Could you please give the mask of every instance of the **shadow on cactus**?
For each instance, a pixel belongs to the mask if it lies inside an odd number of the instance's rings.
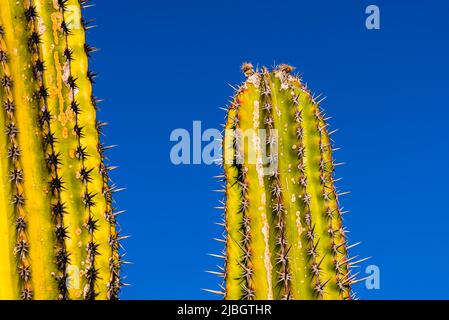
[[[107,148],[99,142],[100,130],[104,124],[96,120],[97,100],[91,92],[95,74],[88,69],[88,58],[95,49],[85,43],[85,31],[90,26],[82,17],[82,9],[87,6],[85,0],[30,1],[0,0],[0,99],[1,103],[0,120],[1,133],[0,140],[0,299],[116,299],[121,285],[119,243],[121,237],[117,234],[115,214],[112,204],[112,194],[116,189],[110,183],[108,175],[111,168],[106,165],[104,153]]]
[[[270,72],[267,68],[255,72],[252,65],[247,63],[241,68],[248,79],[238,88],[228,109],[223,144],[223,175],[225,198],[220,209],[224,210],[223,225],[225,229],[224,239],[217,239],[225,243],[225,252],[219,256],[225,259],[224,267],[218,272],[211,272],[224,278],[220,290],[206,290],[222,295],[227,299],[352,299],[351,285],[357,281],[349,269],[364,260],[348,259],[348,248],[338,198],[341,194],[336,191],[333,174],[335,166],[332,156],[332,143],[325,117],[318,103],[299,78],[292,74],[293,68],[287,65],[281,65]]]

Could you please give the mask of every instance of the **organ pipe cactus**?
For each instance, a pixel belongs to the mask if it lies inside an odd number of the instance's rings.
[[[106,166],[104,152],[107,148],[99,142],[99,133],[104,124],[96,120],[97,99],[92,95],[92,84],[95,74],[88,69],[88,58],[95,49],[85,42],[85,31],[90,25],[82,17],[82,9],[88,6],[86,0],[0,0],[0,128],[0,299],[117,299],[121,283],[120,274],[119,236],[116,227],[116,215],[112,203],[112,193],[117,190],[110,183],[108,175],[111,167]]]
[[[225,244],[225,252],[221,255],[225,260],[224,269],[216,273],[223,277],[222,290],[212,292],[222,294],[227,299],[351,299],[351,285],[356,281],[349,268],[359,262],[348,259],[348,247],[338,199],[340,194],[336,191],[333,174],[335,166],[332,155],[331,136],[324,116],[318,103],[297,76],[292,75],[293,67],[283,64],[270,72],[266,67],[256,73],[251,64],[244,64],[243,69],[247,79],[238,89],[227,111],[223,148],[224,186],[225,198],[223,202],[225,235],[222,240]]]

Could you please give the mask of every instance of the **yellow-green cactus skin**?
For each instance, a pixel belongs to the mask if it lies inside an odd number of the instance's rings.
[[[355,280],[349,271],[353,263],[347,257],[348,250],[334,178],[334,164],[330,136],[324,115],[319,105],[298,76],[293,75],[291,66],[281,65],[270,71],[266,68],[257,71],[249,64],[244,64],[243,69],[247,79],[238,89],[228,109],[223,144],[224,188],[225,198],[223,202],[225,235],[224,269],[218,273],[224,277],[221,291],[214,291],[224,295],[225,299],[299,299],[303,300],[320,299],[351,299],[351,285]]]
[[[115,190],[108,177],[110,169],[105,163],[104,152],[106,148],[99,141],[100,128],[104,125],[96,120],[97,100],[92,93],[92,84],[95,74],[88,69],[88,58],[95,49],[85,43],[85,31],[90,26],[82,17],[82,10],[89,5],[83,0],[0,0],[0,205],[0,299],[117,299],[121,283],[120,274],[119,236],[116,230],[116,214],[112,205],[112,194]]]

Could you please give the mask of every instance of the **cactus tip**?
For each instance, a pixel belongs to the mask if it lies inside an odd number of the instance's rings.
[[[282,71],[286,73],[291,73],[295,68],[293,66],[286,64],[280,64],[282,65],[278,65],[280,66],[278,67],[280,71]]]
[[[245,76],[248,77],[254,74],[254,68],[252,64],[248,62],[244,62],[246,63],[243,63],[241,69]]]

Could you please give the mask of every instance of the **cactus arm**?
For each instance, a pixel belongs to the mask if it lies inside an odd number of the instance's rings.
[[[347,259],[347,247],[333,175],[335,166],[333,162],[330,135],[318,104],[298,77],[291,74],[293,68],[287,65],[281,65],[271,72],[264,68],[256,73],[251,64],[244,64],[242,68],[247,78],[236,94],[235,99],[228,111],[227,129],[238,128],[237,133],[225,130],[224,149],[226,186],[225,229],[227,233],[225,265],[225,299],[351,299],[351,285],[355,281],[349,270],[354,263]],[[260,146],[267,143],[269,167],[262,171],[263,153]],[[258,129],[266,129],[266,135],[262,137]]]

